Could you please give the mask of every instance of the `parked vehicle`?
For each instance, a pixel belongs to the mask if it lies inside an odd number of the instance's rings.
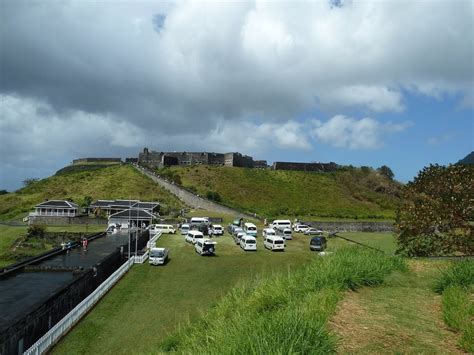
[[[171,225],[167,224],[155,224],[150,226],[150,233],[156,234],[160,232],[164,234],[174,234],[176,233],[176,229]]]
[[[262,237],[265,238],[267,236],[276,236],[276,233],[274,229],[272,228],[267,228],[263,229],[262,233]]]
[[[220,236],[224,234],[224,230],[222,226],[220,225],[213,225],[212,228],[212,235],[216,236]]]
[[[161,265],[165,264],[168,259],[169,253],[169,249],[165,248],[152,248],[150,249],[149,258],[149,264],[154,265]]]
[[[202,232],[194,230],[190,230],[186,236],[185,239],[187,242],[194,244],[198,241],[196,240],[200,240],[204,239],[204,236]]]
[[[246,234],[246,233],[242,231],[240,232],[239,232],[233,236],[234,240],[237,245],[240,245],[240,242],[241,238],[245,236]]]
[[[243,229],[239,227],[235,227],[233,230],[232,235],[235,236],[239,233],[243,232]]]
[[[292,238],[292,232],[290,228],[284,227],[278,227],[276,230],[276,235],[281,237],[286,240],[291,240]]]
[[[310,239],[310,250],[319,251],[323,251],[326,249],[327,245],[327,241],[325,237],[323,236],[316,236]]]
[[[289,220],[274,220],[270,225],[271,228],[276,229],[279,227],[286,227],[291,229],[291,221]]]
[[[238,227],[233,224],[228,224],[227,229],[228,232],[231,236],[233,233],[234,228]]]
[[[323,235],[323,231],[321,230],[319,230],[315,228],[310,228],[303,233],[306,235],[316,235],[321,236]]]
[[[266,236],[264,240],[264,247],[271,250],[271,251],[280,250],[284,251],[285,247],[285,243],[284,239],[278,236]]]
[[[243,229],[246,234],[249,235],[256,237],[257,237],[257,227],[252,223],[244,223],[244,225]]]
[[[195,250],[198,254],[203,255],[214,255],[215,253],[216,246],[217,242],[214,241],[206,238],[198,240],[195,244]]]
[[[106,230],[107,235],[108,234],[112,234],[116,233],[117,229],[116,225],[112,224],[110,226],[109,224]]]
[[[190,228],[191,228],[189,224],[182,224],[180,230],[182,235],[187,235],[190,230]]]
[[[240,240],[240,247],[244,250],[248,251],[249,250],[257,250],[257,242],[255,237],[250,235],[244,235]]]
[[[192,217],[190,221],[191,226],[197,226],[203,224],[209,225],[209,221],[207,217]]]
[[[310,228],[310,226],[303,224],[295,224],[293,227],[293,231],[296,232],[301,232],[303,233]]]

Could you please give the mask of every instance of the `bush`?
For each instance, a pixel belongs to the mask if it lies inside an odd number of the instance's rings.
[[[442,293],[446,289],[451,286],[458,286],[463,288],[467,290],[474,285],[474,261],[467,259],[456,262],[453,262],[448,268],[442,271],[441,276],[436,282],[434,288],[437,293]]]
[[[463,260],[463,261],[452,263],[450,267],[443,271],[440,278],[436,281],[435,288],[436,292],[442,293],[442,306],[443,318],[446,324],[455,331],[461,332],[461,337],[459,344],[466,352],[474,353],[474,261],[470,260]]]
[[[47,229],[43,226],[37,225],[30,225],[27,230],[27,234],[28,238],[43,238],[45,234],[46,230]]]
[[[220,197],[219,193],[212,191],[208,191],[206,194],[207,199],[211,200],[212,201],[221,202],[221,195]]]
[[[395,257],[389,257],[373,251],[355,247],[343,249],[332,255],[315,259],[311,264],[287,274],[264,279],[257,279],[252,282],[233,289],[206,315],[190,323],[161,344],[161,351],[175,351],[181,353],[232,354],[253,354],[326,353],[335,351],[335,340],[327,328],[327,322],[335,311],[337,303],[346,289],[355,289],[364,285],[374,285],[382,283],[385,276],[395,269],[403,270],[405,266],[403,260]]]

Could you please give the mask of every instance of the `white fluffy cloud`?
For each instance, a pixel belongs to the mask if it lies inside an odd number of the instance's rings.
[[[336,115],[324,123],[318,120],[313,121],[314,127],[312,131],[312,135],[321,142],[327,144],[340,148],[359,149],[374,149],[379,147],[383,144],[381,138],[384,134],[392,132],[400,132],[412,125],[411,121],[399,124],[387,123],[381,123],[371,117],[363,118],[359,120],[341,115]]]

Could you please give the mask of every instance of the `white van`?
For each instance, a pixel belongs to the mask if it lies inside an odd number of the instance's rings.
[[[188,224],[182,224],[180,230],[182,235],[187,235],[190,230],[190,225]]]
[[[270,228],[267,228],[263,229],[262,233],[262,237],[265,238],[267,236],[276,236],[276,233],[274,229]]]
[[[279,227],[284,227],[292,229],[291,228],[291,221],[289,220],[274,220],[270,225],[271,228],[276,229]]]
[[[271,251],[280,250],[284,251],[285,247],[285,243],[284,239],[278,236],[266,236],[264,240],[264,247],[271,250]]]
[[[242,231],[240,232],[239,232],[235,235],[233,237],[236,244],[236,245],[240,245],[240,242],[241,238],[245,236],[246,234],[246,233]]]
[[[169,252],[169,250],[165,248],[152,248],[150,249],[149,258],[149,264],[154,265],[164,265],[166,262],[168,258]]]
[[[176,229],[171,225],[163,224],[155,224],[155,230],[164,234],[174,234],[176,233]]]
[[[257,237],[257,227],[252,223],[245,223],[243,229],[246,234],[249,235],[256,237]]]
[[[203,238],[205,239],[200,239],[196,241],[195,246],[195,251],[202,256],[203,255],[213,255],[215,254],[216,244],[218,243],[207,238]]]
[[[218,236],[223,235],[224,231],[223,227],[220,225],[213,225],[212,228],[212,233],[214,236]]]
[[[190,243],[194,244],[198,241],[196,240],[202,240],[204,237],[203,233],[199,231],[198,231],[193,230],[189,231],[185,238],[186,241]]]
[[[292,238],[292,231],[290,228],[284,227],[279,227],[276,231],[276,235],[281,237],[286,240],[291,240]]]
[[[240,247],[244,250],[257,250],[257,242],[255,237],[254,236],[246,235],[240,239]]]
[[[190,224],[196,226],[203,224],[209,224],[209,221],[207,217],[192,217],[190,221]]]

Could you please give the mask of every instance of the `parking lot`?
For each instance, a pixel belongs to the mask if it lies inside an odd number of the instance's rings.
[[[272,252],[263,248],[260,228],[257,252],[244,251],[235,244],[231,236],[227,233],[222,237],[215,238],[218,243],[215,257],[200,256],[195,253],[193,245],[185,242],[182,234],[163,235],[156,246],[170,248],[170,260],[165,266],[136,265],[130,271],[78,325],[60,343],[53,352],[70,354],[79,353],[101,353],[152,352],[156,346],[167,334],[198,314],[207,310],[223,295],[239,282],[246,282],[260,275],[284,272],[288,272],[311,259],[320,256],[309,250],[309,237],[296,233],[293,240],[287,241],[287,249],[283,252]],[[390,234],[376,233],[345,233],[358,241],[369,242],[376,246],[393,250],[393,238]],[[328,251],[332,251],[349,243],[342,240],[328,239]]]

